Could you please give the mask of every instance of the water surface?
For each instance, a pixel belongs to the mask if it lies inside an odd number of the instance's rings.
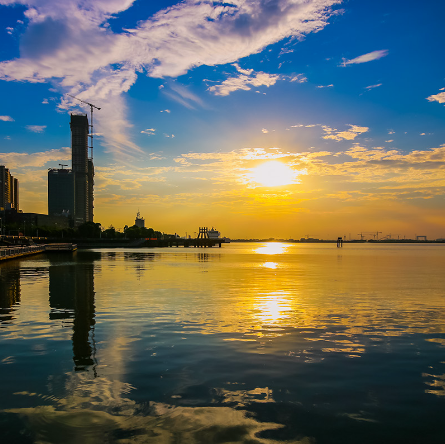
[[[11,443],[238,443],[444,443],[442,420],[445,410],[445,245],[396,245],[348,244],[338,250],[334,244],[224,244],[222,248],[204,249],[187,248],[79,251],[73,255],[41,255],[0,264],[0,425],[4,442]]]

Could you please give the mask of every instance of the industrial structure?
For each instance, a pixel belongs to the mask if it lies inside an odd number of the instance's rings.
[[[2,211],[14,209],[18,211],[19,209],[19,187],[18,180],[11,175],[9,169],[4,166],[0,166],[0,210]]]

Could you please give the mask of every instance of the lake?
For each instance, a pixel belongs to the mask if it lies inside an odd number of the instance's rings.
[[[3,443],[196,443],[291,444],[444,443],[445,389],[445,244],[345,244],[342,249],[331,244],[234,243],[217,248],[192,248],[80,250],[73,254],[44,254],[0,264],[0,424]]]

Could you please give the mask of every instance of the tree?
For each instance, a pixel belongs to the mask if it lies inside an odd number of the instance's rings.
[[[78,227],[78,231],[79,237],[84,238],[99,238],[101,233],[101,223],[87,222]]]

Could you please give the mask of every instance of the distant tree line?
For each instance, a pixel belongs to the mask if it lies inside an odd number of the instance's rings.
[[[171,237],[171,235],[164,235],[160,232],[156,231],[152,228],[142,228],[135,225],[130,227],[125,226],[123,232],[118,231],[111,225],[106,229],[103,230],[100,223],[87,222],[75,228],[63,228],[43,226],[36,227],[17,223],[8,223],[3,228],[3,234],[12,235],[21,235],[37,237],[76,239],[106,238],[107,239],[133,239],[144,238],[159,239],[165,237]]]

